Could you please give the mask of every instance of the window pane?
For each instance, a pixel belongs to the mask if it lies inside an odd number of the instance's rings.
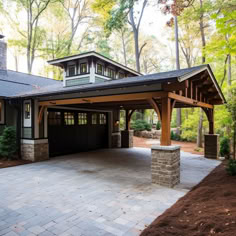
[[[65,125],[74,125],[74,113],[70,112],[64,112],[64,117]]]
[[[61,125],[61,112],[49,112],[48,115],[48,121],[49,125]]]
[[[107,124],[106,123],[106,115],[104,114],[100,114],[99,117],[99,123],[103,125]]]
[[[103,65],[99,64],[97,64],[97,73],[103,75]]]
[[[92,124],[97,124],[97,114],[92,114]]]
[[[24,105],[24,109],[25,119],[30,119],[30,103],[25,103]]]
[[[124,78],[125,77],[124,73],[119,72],[119,76],[118,74],[119,78]]]
[[[86,125],[87,123],[87,113],[78,113],[78,124],[81,125]]]
[[[74,76],[75,74],[75,69],[76,69],[75,65],[71,65],[73,66],[69,66],[69,70],[68,68],[69,72],[69,76]]]
[[[115,71],[113,69],[109,68],[108,69],[108,77],[113,78],[115,78]]]
[[[87,73],[87,63],[81,63],[80,66],[80,73],[83,74]]]

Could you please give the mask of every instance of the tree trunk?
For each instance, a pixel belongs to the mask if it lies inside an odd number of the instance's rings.
[[[205,35],[204,26],[203,17],[204,19],[204,14],[203,9],[202,0],[200,0],[200,12],[201,10],[200,19],[200,23],[199,21],[201,37],[202,45],[202,63],[203,65],[206,61],[205,51],[204,51],[206,44]],[[197,147],[202,147],[202,140],[203,142],[202,136],[203,118],[203,113],[201,108],[200,112],[198,128],[197,141]]]
[[[176,69],[178,70],[180,69],[179,52],[179,45],[178,28],[178,23],[177,16],[174,17],[175,21],[175,38],[176,54]],[[176,128],[176,132],[179,136],[181,133],[181,125],[182,121],[181,112],[181,108],[177,108],[176,120],[177,130]]]
[[[123,54],[125,66],[127,66],[127,59],[126,48],[125,41],[124,32],[123,31],[121,32],[122,40]]]

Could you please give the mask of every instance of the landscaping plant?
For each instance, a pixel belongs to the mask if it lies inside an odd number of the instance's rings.
[[[229,138],[225,137],[223,137],[220,143],[220,155],[224,157],[229,158],[230,154],[230,142]]]
[[[9,159],[14,159],[14,154],[16,153],[17,149],[16,136],[16,132],[15,127],[6,127],[3,131],[2,137],[1,135],[0,138],[0,156]]]
[[[161,124],[159,120],[156,125],[156,130],[160,130],[161,128]]]
[[[131,124],[131,128],[135,131],[145,131],[143,130],[151,131],[151,125],[147,122],[144,120],[139,120],[141,119],[137,120],[133,123]]]
[[[230,159],[228,162],[228,164],[226,170],[229,175],[234,176],[236,175],[236,160]]]

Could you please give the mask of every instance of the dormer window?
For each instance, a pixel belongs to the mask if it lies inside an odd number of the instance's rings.
[[[80,66],[80,74],[84,74],[88,73],[87,64],[88,63],[81,63]]]
[[[97,74],[103,75],[104,73],[104,69],[103,65],[99,64],[97,64]]]
[[[120,78],[120,79],[125,77],[125,74],[121,72],[118,73],[118,78]]]
[[[109,68],[108,69],[108,77],[113,78],[114,80],[115,76],[115,71],[113,69]]]
[[[70,76],[74,76],[76,73],[76,66],[74,65],[70,65],[68,68],[68,75]]]

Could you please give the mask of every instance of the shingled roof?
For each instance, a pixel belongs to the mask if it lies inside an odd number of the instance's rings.
[[[0,97],[9,97],[16,96],[20,94],[24,94],[29,93],[46,86],[58,85],[62,84],[62,82],[57,80],[49,79],[45,77],[37,76],[19,72],[8,70],[1,70],[0,73]]]
[[[0,97],[3,96],[11,98],[16,97],[30,97],[51,96],[61,94],[76,93],[81,92],[85,92],[110,89],[123,88],[135,86],[142,86],[161,83],[173,82],[178,81],[182,81],[189,77],[199,73],[205,70],[208,70],[215,85],[216,89],[219,93],[222,99],[225,101],[224,97],[216,81],[209,65],[203,65],[189,68],[158,73],[125,78],[122,79],[110,80],[103,82],[91,84],[82,85],[70,87],[63,87],[63,82],[54,80],[43,77],[37,76],[11,71],[8,70],[6,75],[0,75]]]

